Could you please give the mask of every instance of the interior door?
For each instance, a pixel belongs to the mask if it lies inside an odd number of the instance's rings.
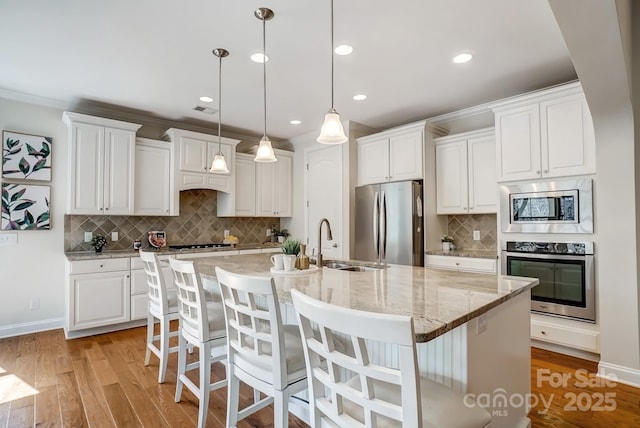
[[[318,242],[318,226],[321,218],[327,218],[331,226],[333,237],[333,241],[328,241],[325,226],[323,226],[322,237],[322,254],[325,259],[343,259],[343,207],[342,146],[329,146],[318,149],[308,150],[306,154],[306,181],[307,185],[306,194],[307,198],[306,239],[308,246],[308,255],[314,250],[317,254]]]

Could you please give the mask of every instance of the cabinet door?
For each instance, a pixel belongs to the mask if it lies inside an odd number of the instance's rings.
[[[505,111],[495,113],[495,119],[498,171],[498,181],[504,181],[541,178],[541,163],[539,105],[535,104]]]
[[[70,180],[67,211],[71,214],[102,214],[104,207],[103,181],[104,167],[104,127],[89,124],[75,123],[72,126],[71,146],[70,151],[69,180]]]
[[[473,138],[469,139],[467,144],[468,156],[469,196],[469,213],[497,213],[497,196],[498,190],[496,178],[496,160],[495,137],[493,136]]]
[[[436,145],[436,186],[437,214],[445,214],[468,213],[468,208],[467,143],[466,139],[461,141],[444,143]]]
[[[70,298],[69,306],[70,328],[72,330],[96,327],[130,321],[130,290],[129,271],[76,275],[69,276]]]
[[[195,138],[182,137],[180,140],[180,171],[187,171],[203,173],[207,171],[208,169],[206,164],[208,159],[208,142],[204,140],[194,139]]]
[[[397,181],[419,179],[423,179],[423,134],[421,130],[404,135],[396,136],[389,138],[389,181]]]
[[[136,215],[169,215],[170,211],[170,204],[172,188],[170,164],[171,166],[171,150],[169,146],[163,147],[159,146],[143,145],[139,143],[136,144],[135,159],[135,175],[134,203],[135,207],[134,211]]]
[[[276,171],[275,187],[276,201],[276,215],[279,217],[292,217],[292,197],[293,165],[293,158],[290,156],[285,156],[279,153]]]
[[[389,138],[383,138],[378,140],[363,142],[358,142],[358,156],[357,160],[358,170],[358,185],[360,186],[368,184],[372,184],[386,182],[389,180]]]
[[[566,176],[595,173],[595,140],[593,126],[590,112],[583,94],[576,94],[540,103],[542,154],[542,174],[549,177]]]
[[[270,163],[256,163],[256,216],[271,217],[276,216],[276,162]]]
[[[235,216],[256,216],[256,163],[249,157],[236,155],[236,184],[235,207]]]
[[[133,214],[134,210],[134,173],[135,151],[135,133],[130,131],[110,128],[105,128],[105,162],[104,185],[104,196],[105,200],[104,213],[110,215],[116,215]]]

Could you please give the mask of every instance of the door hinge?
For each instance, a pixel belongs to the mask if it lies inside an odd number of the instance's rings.
[[[308,162],[306,166],[307,170],[309,170],[309,164]]]
[[[307,201],[306,206],[309,207],[309,201]]]

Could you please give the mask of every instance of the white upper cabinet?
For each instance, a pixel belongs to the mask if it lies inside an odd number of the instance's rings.
[[[424,121],[360,138],[357,141],[358,186],[362,185],[404,180],[423,179],[423,165]]]
[[[164,132],[174,144],[179,154],[178,165],[179,170],[177,180],[178,190],[197,189],[210,189],[233,194],[235,190],[235,147],[241,141],[222,137],[220,149],[224,155],[229,169],[229,174],[214,174],[209,172],[213,158],[218,151],[218,136],[171,128]]]
[[[238,153],[236,156],[236,183],[235,216],[256,216],[256,164],[253,160],[254,155],[242,154]]]
[[[495,140],[493,128],[449,136],[436,139],[436,194],[437,214],[497,213],[497,192],[496,173]]]
[[[138,138],[136,142],[135,150],[135,191],[134,214],[139,215],[151,215],[158,216],[177,215],[178,207],[176,201],[178,197],[174,184],[173,147],[171,142],[153,140]]]
[[[269,163],[256,163],[255,168],[256,216],[265,217],[290,217],[292,214],[292,200],[293,160],[293,153],[280,150],[275,150],[278,161]]]
[[[595,156],[595,139],[592,120],[581,86],[578,82],[507,100],[491,106],[495,113],[498,172],[498,181],[505,181],[546,178],[590,174],[596,173]]]
[[[62,117],[69,130],[69,174],[67,208],[67,214],[87,214],[130,215],[134,213],[134,176],[135,154],[135,133],[141,125],[73,113],[65,112]]]

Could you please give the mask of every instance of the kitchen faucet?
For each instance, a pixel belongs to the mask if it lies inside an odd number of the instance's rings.
[[[332,241],[332,233],[330,224],[327,218],[322,218],[319,223],[318,230],[318,252],[316,262],[316,266],[321,269],[323,265],[323,260],[321,246],[322,226],[325,222],[327,226],[327,240]]]

